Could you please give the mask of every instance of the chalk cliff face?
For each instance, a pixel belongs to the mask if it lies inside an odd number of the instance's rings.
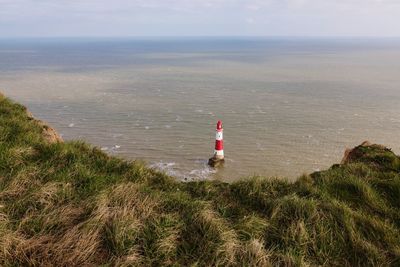
[[[59,135],[55,129],[49,126],[44,122],[40,120],[35,119],[33,115],[30,111],[27,110],[26,114],[30,120],[34,120],[36,123],[42,127],[42,134],[44,139],[49,143],[56,143],[63,142],[63,140],[61,136]]]

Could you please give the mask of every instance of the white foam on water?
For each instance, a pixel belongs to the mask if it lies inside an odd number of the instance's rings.
[[[210,178],[211,175],[216,173],[216,170],[211,168],[207,166],[202,167],[204,168],[199,169],[195,169],[189,172],[189,174],[186,178],[189,180],[196,180],[200,179],[202,180]]]
[[[260,106],[256,106],[256,107],[258,111],[258,113],[262,114],[266,114],[266,112],[262,110]]]
[[[149,165],[149,167],[165,173],[168,175],[173,176],[178,176],[179,172],[173,167],[177,166],[175,162],[167,162],[159,161],[161,162],[156,162]]]
[[[112,137],[114,138],[118,138],[123,136],[123,134],[113,134]]]
[[[257,150],[262,151],[264,150],[264,148],[261,143],[256,143],[257,147]]]
[[[205,164],[208,162],[204,159],[195,159],[195,163],[200,164]]]
[[[75,126],[75,124],[73,123],[71,123],[67,126],[71,128]]]
[[[200,161],[196,161],[196,163],[200,163],[201,167],[188,171],[181,171],[179,165],[174,162],[165,162],[161,161],[150,164],[149,167],[159,171],[163,172],[168,175],[175,177],[184,181],[188,181],[201,180],[210,179],[211,175],[216,173],[216,170],[209,167],[204,159]]]

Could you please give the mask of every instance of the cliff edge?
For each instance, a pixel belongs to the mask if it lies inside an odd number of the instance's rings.
[[[97,148],[82,142],[62,142],[58,135],[40,122],[27,114],[26,108],[0,95],[0,266],[258,266],[400,266],[400,159],[391,150],[379,145],[367,143],[348,151],[342,163],[327,170],[300,177],[294,182],[264,177],[250,177],[231,184],[214,181],[201,181],[184,183],[147,167],[141,161],[129,161],[109,156]]]

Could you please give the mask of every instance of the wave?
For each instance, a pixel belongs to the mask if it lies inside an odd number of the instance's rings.
[[[216,170],[209,167],[205,161],[199,162],[195,162],[200,164],[201,166],[198,168],[187,171],[183,171],[176,162],[168,162],[160,161],[158,162],[151,163],[149,167],[164,173],[170,176],[173,176],[184,181],[204,180],[209,179],[216,173]]]

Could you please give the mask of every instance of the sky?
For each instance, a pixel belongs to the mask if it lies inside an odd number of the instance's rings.
[[[0,38],[15,37],[105,36],[289,36],[387,36],[396,37],[400,36],[400,0],[239,0],[0,0]]]

